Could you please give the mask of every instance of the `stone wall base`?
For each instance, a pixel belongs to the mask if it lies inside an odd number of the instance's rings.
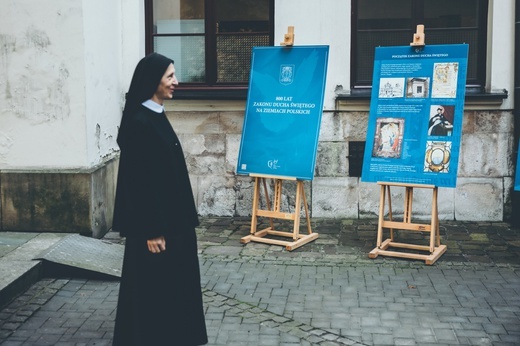
[[[90,170],[31,171],[0,171],[0,231],[51,232],[78,233],[98,238],[102,237],[112,226],[113,211],[118,163],[116,158]]]
[[[199,214],[203,217],[214,216],[249,216],[252,212],[253,178],[235,175],[240,146],[243,120],[243,108],[228,106],[229,110],[213,110],[189,111],[197,105],[191,104],[184,108],[176,103],[174,109],[169,109],[167,114],[182,143]],[[472,111],[465,111],[457,183],[456,188],[440,188],[438,197],[439,219],[444,220],[475,221],[507,221],[512,215],[511,197],[513,168],[512,115],[511,111]],[[379,212],[380,186],[375,183],[362,182],[359,176],[351,175],[351,165],[361,169],[362,161],[355,162],[350,152],[352,142],[365,142],[368,117],[368,100],[364,111],[346,110],[323,112],[318,148],[315,175],[313,180],[305,183],[306,195],[312,217],[343,218],[377,218]],[[418,189],[414,193],[413,218],[426,219],[431,218],[431,192]],[[402,216],[404,207],[404,193],[396,188],[392,190],[393,212],[396,217]],[[288,184],[282,195],[284,208],[293,205],[294,193]]]

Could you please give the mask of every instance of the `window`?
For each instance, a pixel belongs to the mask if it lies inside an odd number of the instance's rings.
[[[273,14],[274,0],[145,0],[146,16],[147,54],[154,51],[174,59],[180,86],[179,91],[188,90],[247,89],[250,70],[250,63],[252,47],[273,45],[273,35],[274,27]]]
[[[425,44],[456,44],[465,43],[469,44],[467,87],[482,91],[485,84],[486,46],[488,0],[391,0],[352,0],[352,48],[351,83],[353,92],[365,89],[371,86],[375,46],[399,46],[408,45],[412,40],[418,24],[425,24]]]

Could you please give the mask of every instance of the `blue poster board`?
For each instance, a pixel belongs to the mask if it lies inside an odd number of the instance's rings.
[[[517,156],[516,169],[514,186],[514,190],[519,191],[520,191],[520,143],[519,141]]]
[[[295,46],[291,47],[253,47],[249,87],[237,167],[237,174],[260,174],[291,177],[303,180],[312,180],[313,178],[322,112],[329,46]]]
[[[468,44],[458,45],[427,45],[422,49],[406,46],[376,48],[370,109],[362,174],[362,182],[391,182],[434,185],[440,187],[455,187],[456,183],[463,117],[468,51]]]

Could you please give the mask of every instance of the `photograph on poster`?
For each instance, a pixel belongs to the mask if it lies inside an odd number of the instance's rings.
[[[451,136],[453,132],[454,109],[454,105],[431,105],[430,110],[430,117],[428,125],[428,136]]]
[[[432,93],[431,98],[455,98],[457,94],[457,86],[459,66],[458,62],[452,62],[448,63],[433,63],[433,78]]]
[[[404,78],[381,78],[380,81],[379,94],[379,98],[400,98],[404,97]]]
[[[424,172],[445,173],[449,172],[451,156],[451,152],[452,142],[446,141],[448,142],[427,141],[425,155]]]
[[[402,144],[404,129],[404,124],[405,122],[403,118],[378,118],[376,124],[376,131],[374,135],[374,145],[372,155],[372,157],[387,158],[401,158]]]
[[[430,77],[413,77],[411,78],[407,78],[406,95],[407,98],[427,98],[429,94],[429,89]]]

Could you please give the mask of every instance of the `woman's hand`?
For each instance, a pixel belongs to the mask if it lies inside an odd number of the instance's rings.
[[[147,240],[147,243],[149,251],[153,253],[159,253],[166,250],[166,243],[164,237],[165,236],[160,236],[160,237]]]

